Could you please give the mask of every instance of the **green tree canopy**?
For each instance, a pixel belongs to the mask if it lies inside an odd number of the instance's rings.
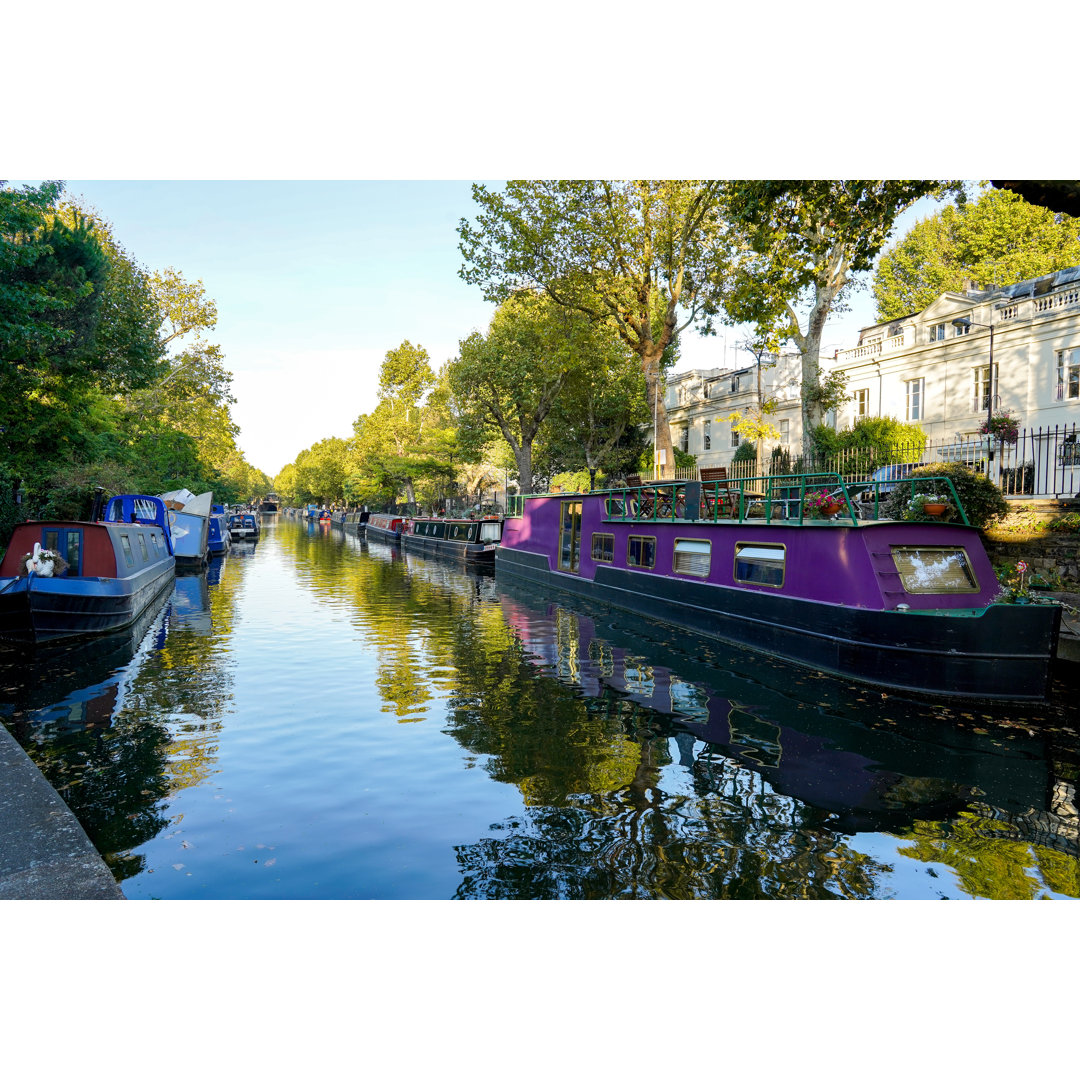
[[[726,186],[728,218],[739,236],[740,254],[731,271],[727,311],[736,322],[752,323],[767,341],[791,340],[801,352],[804,453],[809,459],[812,434],[826,410],[821,391],[820,346],[826,320],[832,311],[839,310],[856,274],[868,270],[892,231],[897,215],[923,196],[943,197],[948,191],[962,191],[956,183],[936,181],[735,181]],[[799,312],[805,311],[805,328]]]
[[[460,272],[465,281],[482,286],[486,298],[500,303],[519,290],[540,290],[561,306],[581,314],[597,324],[609,324],[638,358],[647,400],[654,413],[657,451],[663,450],[668,467],[673,460],[669,423],[658,387],[666,351],[680,331],[697,322],[701,333],[710,333],[723,299],[726,238],[720,216],[720,182],[716,181],[513,181],[500,194],[474,184],[473,196],[481,211],[475,225],[463,219],[459,226],[460,248],[467,262]]]
[[[1080,220],[1034,205],[1008,190],[988,189],[976,200],[948,207],[917,223],[894,247],[880,257],[872,286],[880,320],[884,321],[922,311],[944,292],[962,292],[969,282],[980,288],[1008,285],[1080,263]]]

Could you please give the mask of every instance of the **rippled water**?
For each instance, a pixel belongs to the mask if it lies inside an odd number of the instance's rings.
[[[1020,898],[1080,896],[1077,790],[1080,742],[1076,686],[1060,682],[1046,705],[975,707],[924,703],[823,677],[625,615],[344,535],[338,530],[285,519],[270,523],[257,543],[237,545],[205,575],[179,578],[174,593],[131,638],[55,652],[30,664],[0,653],[4,721],[72,807],[130,898]]]

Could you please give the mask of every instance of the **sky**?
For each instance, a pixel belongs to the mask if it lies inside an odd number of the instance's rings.
[[[355,418],[376,408],[379,370],[386,353],[406,340],[427,350],[434,370],[457,354],[458,342],[474,330],[485,332],[493,311],[477,287],[461,281],[457,231],[459,220],[476,216],[471,181],[91,180],[68,179],[66,196],[96,211],[113,226],[114,237],[140,265],[151,271],[173,267],[189,281],[200,281],[218,308],[218,326],[205,337],[222,348],[236,401],[231,412],[240,429],[238,443],[249,463],[272,478],[304,449],[329,436],[349,438]],[[738,366],[739,329],[719,327],[715,337],[702,338],[694,329],[684,334],[678,368]],[[823,340],[823,353],[854,345],[859,328],[876,321],[870,292],[855,292],[851,311],[829,321]],[[909,211],[904,220],[936,209],[929,203]]]

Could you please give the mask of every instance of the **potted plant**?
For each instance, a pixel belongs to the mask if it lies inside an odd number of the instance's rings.
[[[981,434],[987,434],[1003,443],[1013,444],[1017,443],[1019,423],[1018,418],[1012,414],[1010,410],[1002,410],[983,422],[980,428]]]
[[[24,577],[32,573],[40,577],[47,577],[60,576],[67,568],[67,563],[57,551],[42,548],[40,543],[35,543],[33,552],[26,552],[20,561],[20,576]]]
[[[933,492],[916,494],[909,501],[903,516],[905,520],[912,521],[947,520],[952,517],[952,507],[947,497]]]
[[[824,490],[808,491],[804,499],[804,514],[813,518],[831,518],[838,514],[843,505],[837,495]]]

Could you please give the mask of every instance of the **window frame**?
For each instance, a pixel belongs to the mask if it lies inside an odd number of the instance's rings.
[[[591,534],[590,557],[594,563],[612,564],[614,560],[614,534],[595,532]],[[598,552],[598,541],[602,541],[602,549]]]
[[[735,584],[750,585],[768,588],[783,589],[786,579],[786,563],[787,545],[755,541],[742,541],[736,543],[733,557],[732,578]],[[762,557],[752,564],[749,556],[742,556],[744,566],[748,564],[763,566],[779,563],[779,581],[757,580],[739,575],[740,556],[744,549],[762,549],[775,550],[781,552],[781,559],[769,559]]]
[[[905,415],[907,423],[922,422],[925,402],[925,377],[919,377],[912,379],[904,380],[905,390]]]
[[[698,537],[676,537],[674,540],[672,558],[672,573],[676,575],[693,577],[699,579],[707,579],[711,573],[712,541]],[[705,555],[705,567],[703,571],[688,569],[679,569],[679,563],[680,545],[697,544],[705,546],[706,552],[685,550],[688,555]]]
[[[628,568],[639,569],[655,569],[657,552],[657,539],[655,535],[631,534],[627,537],[626,564]],[[631,557],[631,549],[635,541],[651,547],[652,562],[634,562]]]

